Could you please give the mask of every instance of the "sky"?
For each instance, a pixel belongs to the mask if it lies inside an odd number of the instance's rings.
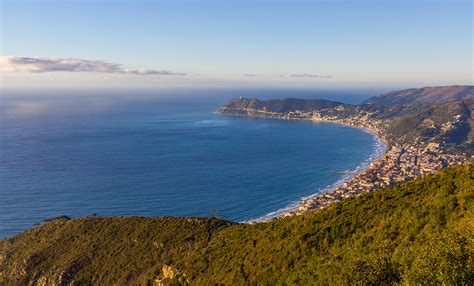
[[[473,5],[471,0],[437,0],[281,1],[246,0],[234,1],[190,1],[90,0],[75,1],[71,0],[53,1],[0,0],[1,25],[0,68],[0,83],[2,88],[21,89],[62,87],[85,88],[229,86],[312,87],[389,86],[412,87],[431,85],[473,84]]]

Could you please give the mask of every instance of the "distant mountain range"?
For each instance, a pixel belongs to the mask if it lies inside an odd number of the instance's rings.
[[[354,105],[322,99],[279,99],[262,101],[257,99],[241,98],[236,99],[220,108],[218,112],[225,115],[272,117],[284,117],[291,113],[294,118],[296,113],[302,113],[299,117],[310,119],[315,112],[324,117],[339,120],[346,118],[366,116],[368,119],[383,125],[384,135],[389,144],[422,143],[436,142],[452,150],[472,153],[474,138],[474,86],[444,86],[440,87],[428,87],[417,89],[409,89],[387,93],[372,97],[358,105]]]
[[[427,103],[428,104],[438,104],[447,102],[465,100],[474,98],[474,86],[444,86],[440,87],[427,87],[416,89],[408,89],[386,93],[376,96],[364,101],[363,104],[386,105],[396,105],[419,104]]]

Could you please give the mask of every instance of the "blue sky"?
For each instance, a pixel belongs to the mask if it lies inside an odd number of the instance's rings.
[[[103,86],[107,87],[136,86],[154,87],[165,86],[241,86],[359,86],[414,86],[444,84],[472,84],[473,66],[473,40],[472,25],[473,9],[471,1],[362,1],[147,1],[38,1],[6,0],[1,2],[1,55],[10,57],[71,58],[100,61],[120,65],[120,71],[97,72],[93,69],[76,71],[67,70],[38,72],[11,70],[2,73],[2,85],[7,87],[64,86]],[[171,71],[171,75],[128,72],[142,70]]]

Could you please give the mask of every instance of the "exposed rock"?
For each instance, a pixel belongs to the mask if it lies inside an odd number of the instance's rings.
[[[189,283],[188,279],[187,279],[185,274],[182,273],[177,269],[171,266],[165,265],[163,265],[161,273],[161,275],[154,280],[154,284],[158,286],[162,286],[167,285],[172,281],[174,280],[178,282],[179,284],[184,285],[188,285]]]
[[[61,216],[50,218],[45,219],[42,221],[47,222],[55,221],[64,220],[71,220],[71,218],[70,217],[65,215],[61,215]]]

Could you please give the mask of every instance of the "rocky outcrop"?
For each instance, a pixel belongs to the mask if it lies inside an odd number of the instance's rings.
[[[189,285],[189,280],[184,273],[182,273],[177,269],[171,266],[165,265],[163,265],[160,276],[155,279],[154,281],[154,285],[159,286],[163,286],[167,285],[172,284],[175,282],[179,283],[179,285]]]

